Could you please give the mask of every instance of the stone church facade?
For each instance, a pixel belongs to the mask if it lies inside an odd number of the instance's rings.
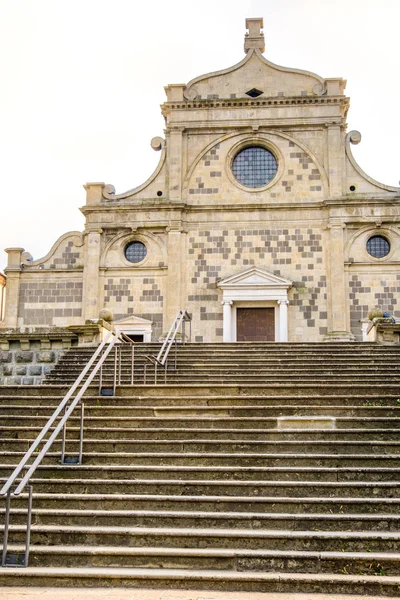
[[[21,248],[8,248],[5,327],[54,327],[78,326],[98,317],[102,308],[111,311],[114,323],[143,341],[157,340],[168,328],[178,310],[185,307],[193,318],[193,342],[252,340],[308,342],[361,339],[361,321],[375,305],[396,315],[400,283],[400,189],[376,182],[358,167],[350,148],[362,139],[357,131],[345,131],[349,100],[344,93],[346,82],[339,78],[325,79],[313,73],[274,65],[264,57],[263,19],[247,19],[244,60],[229,68],[197,77],[187,84],[168,85],[162,111],[166,123],[165,138],[154,138],[151,144],[161,154],[158,166],[152,176],[139,187],[117,195],[113,186],[95,182],[86,185],[87,203],[81,210],[86,217],[85,232],[69,232],[59,238],[45,257],[35,261]]]

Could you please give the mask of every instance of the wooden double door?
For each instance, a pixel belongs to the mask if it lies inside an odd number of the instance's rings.
[[[264,341],[275,341],[275,308],[237,308],[237,341],[255,341],[259,342]]]

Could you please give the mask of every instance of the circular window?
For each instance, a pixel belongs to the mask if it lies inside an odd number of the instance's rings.
[[[147,253],[147,249],[143,242],[135,241],[128,244],[125,248],[125,256],[128,261],[132,263],[138,263],[142,261],[146,257]]]
[[[390,251],[390,243],[385,237],[378,235],[370,237],[367,242],[366,246],[368,253],[372,256],[376,258],[382,258],[388,255]]]
[[[240,151],[235,157],[232,164],[232,172],[237,181],[244,186],[250,188],[261,188],[268,184],[276,175],[278,168],[275,156],[268,150],[261,146],[250,146]]]

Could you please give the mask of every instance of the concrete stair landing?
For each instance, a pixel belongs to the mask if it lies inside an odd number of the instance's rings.
[[[0,568],[0,586],[56,586],[158,588],[282,593],[367,594],[374,597],[399,597],[400,583],[400,348],[365,344],[238,344],[189,344],[178,349],[178,371],[168,371],[167,385],[143,384],[144,356],[157,353],[159,345],[137,344],[134,387],[129,384],[130,351],[123,350],[122,381],[115,396],[99,396],[98,383],[91,386],[85,398],[84,464],[59,465],[60,441],[56,442],[33,477],[33,511],[29,568]],[[5,481],[90,357],[89,349],[76,349],[64,356],[42,386],[0,387],[0,479]],[[16,555],[23,551],[26,493],[12,500],[10,551]],[[78,412],[68,426],[67,456],[72,458],[78,451]],[[104,387],[111,386],[112,358],[104,368]],[[4,520],[4,499],[0,500],[0,512]]]

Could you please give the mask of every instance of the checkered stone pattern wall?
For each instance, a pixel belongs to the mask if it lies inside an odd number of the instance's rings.
[[[219,165],[220,157],[219,152],[220,144],[216,144],[208,153],[206,153],[200,162],[200,169],[204,174],[204,178],[200,175],[195,178],[195,183],[189,189],[189,195],[198,194],[198,195],[205,194],[218,194],[219,190],[218,183],[222,176],[221,166]],[[205,180],[209,182],[206,185],[204,182]]]
[[[104,299],[105,307],[111,310],[114,315],[114,319],[121,318],[129,314],[133,314],[133,304],[134,298],[132,288],[132,278],[107,278],[104,287]]]
[[[295,341],[302,341],[303,339],[309,341],[319,341],[328,332],[327,321],[327,281],[325,275],[320,275],[309,274],[301,276],[301,280],[294,285],[295,290],[292,294],[291,301],[291,306],[296,307],[298,314],[295,322],[291,321],[290,325],[297,333]],[[313,339],[308,338],[312,329]],[[306,337],[302,337],[307,329]]]
[[[118,320],[132,315],[153,321],[153,340],[157,340],[162,334],[163,296],[163,279],[158,277],[106,277],[104,285],[104,307],[110,310],[113,314],[114,320]]]
[[[397,300],[400,293],[400,274],[390,273],[383,275],[379,278],[376,273],[359,273],[350,275],[349,280],[350,317],[351,325],[351,330],[358,340],[362,341],[361,326],[360,320],[368,318],[368,312],[377,305],[384,312],[388,312],[399,319],[400,317],[400,307]]]
[[[69,280],[45,281],[22,281],[20,285],[20,290],[18,314],[21,321],[20,325],[53,325],[64,324],[66,319],[70,325],[80,322],[82,315],[82,300],[83,282],[80,280]]]
[[[195,333],[195,341],[222,340],[222,293],[217,287],[218,280],[251,266],[259,266],[294,282],[294,287],[289,292],[289,328],[290,338],[294,341],[319,341],[327,331],[327,304],[326,275],[323,260],[323,231],[311,228],[293,228],[283,227],[275,228],[265,225],[259,228],[207,230],[188,233],[188,308],[193,314]]]
[[[311,200],[322,197],[323,193],[323,184],[320,169],[311,156],[304,151],[300,146],[289,140],[269,134],[268,141],[282,153],[283,159],[278,158],[278,164],[283,167],[280,175],[264,193],[271,199],[285,202],[299,198]],[[218,143],[205,154],[196,166],[191,178],[188,190],[189,198],[196,202],[196,196],[204,195],[223,200],[228,199],[234,204],[238,201],[249,200],[232,182],[226,170],[230,169],[228,157],[232,149],[233,140]],[[260,144],[266,143],[267,139],[260,138]],[[247,192],[252,194],[254,189]]]
[[[80,248],[75,247],[72,241],[68,241],[66,244],[61,244],[52,258],[50,263],[49,268],[54,269],[63,269],[78,268],[83,267],[83,255]]]

